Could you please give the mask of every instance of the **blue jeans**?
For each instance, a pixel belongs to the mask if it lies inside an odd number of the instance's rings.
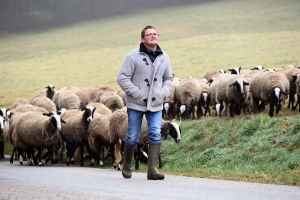
[[[152,112],[149,111],[145,112],[135,110],[127,108],[128,120],[128,132],[125,141],[126,146],[130,148],[134,147],[138,142],[139,140],[142,122],[143,116],[145,115],[147,120],[148,126],[149,143],[161,143],[161,135],[162,115],[162,111]]]

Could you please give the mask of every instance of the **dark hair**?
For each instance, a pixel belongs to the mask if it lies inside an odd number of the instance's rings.
[[[145,34],[145,31],[149,29],[155,29],[156,30],[153,26],[149,25],[147,26],[143,29],[141,33],[141,37],[144,38]]]

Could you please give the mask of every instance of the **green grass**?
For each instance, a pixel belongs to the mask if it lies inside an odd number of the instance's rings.
[[[140,32],[143,27],[150,24],[156,27],[160,35],[160,45],[170,56],[173,71],[176,77],[182,78],[190,75],[197,78],[209,70],[226,69],[240,66],[247,69],[259,65],[269,68],[280,67],[300,61],[299,55],[300,49],[300,22],[299,17],[300,5],[298,0],[263,0],[259,1],[243,0],[229,0],[212,2],[203,4],[173,8],[144,11],[136,14],[81,23],[66,27],[49,30],[0,36],[0,107],[9,107],[16,98],[29,98],[38,90],[42,89],[49,84],[54,84],[57,89],[66,86],[73,86],[83,87],[95,85],[108,85],[117,90],[116,76],[126,54],[140,43]],[[200,120],[182,122],[182,140],[178,145],[172,141],[163,141],[163,158],[165,165],[161,171],[167,174],[179,174],[189,176],[294,185],[300,185],[300,153],[300,128],[298,112],[282,110],[278,118],[269,118],[266,114],[255,116],[237,117],[233,119],[225,118],[208,117]],[[140,171],[145,171],[147,167],[142,165]],[[8,146],[5,151],[11,152]]]

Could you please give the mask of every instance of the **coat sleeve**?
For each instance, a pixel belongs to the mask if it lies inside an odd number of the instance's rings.
[[[135,69],[135,63],[132,57],[128,55],[127,55],[124,60],[122,65],[118,73],[117,81],[119,85],[126,94],[131,96],[135,99],[137,99],[141,94],[141,90],[136,86],[132,83],[131,78],[133,76]]]
[[[169,96],[172,84],[173,78],[173,76],[171,68],[170,60],[168,56],[169,55],[165,55],[167,56],[167,64],[166,62],[167,66],[165,72],[163,76],[163,87],[162,87],[166,94],[165,98],[167,98]]]

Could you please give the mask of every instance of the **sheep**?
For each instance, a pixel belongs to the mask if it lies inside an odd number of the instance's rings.
[[[229,74],[231,75],[225,76],[219,81],[218,89],[217,87],[216,92],[216,98],[218,102],[224,102],[224,107],[222,111],[221,116],[226,116],[228,110],[230,105],[230,116],[234,118],[236,104],[243,104],[247,100],[249,93],[249,89],[248,87],[249,83],[244,80],[242,76],[237,75],[233,75]]]
[[[117,94],[111,87],[107,86],[95,86],[91,89],[90,93],[89,102],[97,102],[102,103],[110,109],[111,109],[112,112],[125,106],[124,102],[124,98],[123,100],[120,95]]]
[[[57,93],[58,97],[56,98],[55,98],[54,102],[57,108],[57,110],[64,108],[68,110],[69,109],[80,109],[80,105],[81,105],[79,97],[74,93],[70,91],[60,91],[58,92]]]
[[[104,92],[101,96],[99,100],[96,99],[96,102],[102,103],[107,107],[113,112],[124,107],[123,99],[115,92],[113,91],[114,92],[107,91],[109,92]]]
[[[279,71],[279,72],[284,74],[287,78],[289,81],[290,85],[290,89],[288,93],[289,97],[289,100],[287,108],[292,108],[292,110],[296,109],[294,107],[295,100],[296,88],[295,82],[296,78],[293,75],[300,73],[300,69],[298,68],[292,68],[288,67],[290,68],[285,68]]]
[[[219,83],[223,78],[224,77],[228,76],[228,74],[224,74],[216,78],[211,79],[208,83],[210,84],[210,88],[211,103],[210,103],[216,111],[216,116],[221,116],[221,111],[223,108],[223,101],[221,102],[220,103],[217,99],[217,88],[219,87]]]
[[[78,97],[80,101],[80,108],[82,109],[87,106],[87,105],[89,102],[89,98],[91,87],[84,87],[86,88],[81,88],[81,89],[75,92],[75,93]]]
[[[120,151],[120,143],[118,139],[115,143],[111,143],[110,140],[109,120],[111,116],[112,115],[107,115],[95,114],[95,115],[94,119],[90,122],[88,129],[89,134],[88,139],[89,144],[90,146],[92,159],[91,160],[91,166],[94,166],[95,158],[97,161],[97,163],[99,163],[101,167],[104,167],[104,151],[100,157],[100,151],[105,147],[107,147],[110,152],[110,156],[111,154],[113,159],[113,166],[118,169],[120,169],[121,154]],[[117,145],[116,151],[114,153],[114,145]],[[118,163],[117,165],[115,164],[114,163]]]
[[[52,100],[55,104],[58,111],[59,110],[62,108],[71,109],[78,109],[80,106],[80,101],[79,97],[74,93],[78,92],[81,89],[75,86],[70,86],[68,87],[64,87],[55,92],[55,93],[52,98]],[[68,106],[64,107],[64,105],[59,105],[59,101],[63,102]],[[69,105],[70,104],[73,106],[69,106],[72,108],[67,108]],[[60,99],[66,99],[66,98],[70,100],[62,100]],[[71,102],[69,103],[68,101],[69,101]],[[78,104],[79,106],[76,105]]]
[[[67,142],[67,160],[66,165],[74,164],[74,160],[73,157],[75,151],[78,146],[80,146],[81,150],[81,154],[80,165],[84,167],[83,158],[83,149],[85,144],[88,147],[88,126],[90,122],[94,117],[95,108],[90,106],[85,107],[83,111],[77,110],[67,110],[63,113],[62,113],[61,117],[66,123],[62,125],[62,129],[61,133],[63,141]]]
[[[111,87],[107,86],[96,86],[92,87],[90,91],[89,102],[100,102],[101,97],[104,93],[109,92],[114,92],[114,91]]]
[[[261,111],[261,106],[265,103],[269,103],[270,107],[269,114],[270,118],[274,116],[274,107],[276,107],[276,116],[277,116],[281,108],[281,104],[287,97],[287,95],[290,90],[290,86],[289,81],[285,75],[281,73],[277,72],[263,72],[254,76],[250,79],[250,90],[252,97],[253,111],[255,115]],[[263,101],[261,105],[259,105],[259,101]]]
[[[17,98],[10,107],[10,109],[14,109],[15,108],[19,105],[29,104],[29,101],[27,99],[23,98]]]
[[[296,108],[300,103],[300,80],[299,76],[300,78],[300,73],[296,73],[298,74],[293,75],[294,80],[295,78],[295,83],[294,83],[296,87],[297,101],[296,105],[292,108],[292,110],[296,110]],[[299,113],[300,111],[300,105],[299,107]]]
[[[20,112],[35,111],[44,113],[49,112],[45,109],[47,108],[39,107],[34,105],[28,104],[21,105],[23,104],[19,105],[15,108],[10,110],[13,112]]]
[[[4,121],[5,121],[3,116],[0,115],[0,159],[1,159],[5,158],[4,153],[4,144],[5,140],[4,127]]]
[[[102,103],[95,102],[91,102],[87,104],[87,106],[91,106],[96,108],[96,112],[103,115],[109,115],[113,112],[111,110]]]
[[[177,105],[178,114],[178,118],[182,116],[182,119],[191,119],[189,118],[195,119],[195,113],[194,115],[195,107],[198,103],[200,98],[201,86],[197,80],[193,78],[186,78],[182,80],[181,80],[177,87],[175,91],[175,101]]]
[[[120,88],[119,88],[116,93],[122,98],[124,105],[125,107],[126,105],[126,96],[124,91]]]
[[[39,96],[41,97],[37,97],[33,99],[31,103],[32,105],[45,108],[46,110],[50,112],[50,111],[54,111],[56,110],[56,106],[55,106],[54,102],[47,97],[43,96]]]
[[[240,75],[241,71],[241,66],[237,68],[228,69],[229,72],[230,70],[231,74],[233,74]]]
[[[217,71],[213,70],[214,71],[207,71],[204,75],[199,78],[201,79],[206,78],[208,80],[213,79],[211,78],[216,77],[222,74],[226,73],[226,70],[221,70]]]
[[[30,98],[29,103],[33,103],[31,102],[37,97],[45,96],[51,100],[53,96],[55,93],[55,89],[54,85],[51,84],[45,87],[47,89],[45,90],[40,90],[38,91]]]
[[[61,123],[66,123],[60,117],[59,115],[51,115],[50,117],[45,114],[38,113],[34,112],[25,112],[27,113],[22,113],[14,130],[12,135],[14,147],[16,147],[20,156],[20,164],[23,165],[22,150],[23,148],[36,147],[38,148],[38,165],[43,165],[41,158],[41,148],[44,147],[50,146],[57,143],[59,139],[59,132],[61,129]],[[28,154],[29,159],[31,159],[32,154]],[[11,159],[12,164],[13,153]]]
[[[210,107],[211,98],[210,91],[210,87],[207,83],[207,81],[205,82],[201,81],[203,80],[198,80],[200,85],[201,85],[201,89],[202,89],[200,93],[200,97],[198,105],[197,112],[198,116],[206,116],[207,112],[209,113],[209,117],[210,115]],[[204,113],[203,115],[202,106],[204,109]]]
[[[164,100],[163,107],[163,114],[164,118],[169,120],[171,119],[175,119],[176,115],[176,108],[177,110],[176,104],[174,100],[175,92],[176,88],[180,82],[178,78],[174,78],[172,82],[172,84],[169,96]]]

